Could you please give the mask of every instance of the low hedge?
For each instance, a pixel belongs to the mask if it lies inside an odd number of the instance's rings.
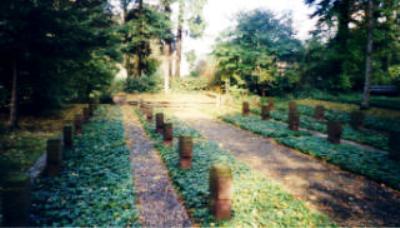
[[[172,180],[175,186],[183,197],[185,204],[196,223],[206,227],[214,226],[237,227],[259,226],[266,227],[276,226],[301,227],[335,226],[326,216],[312,211],[305,206],[303,202],[297,200],[292,196],[286,193],[279,187],[271,182],[262,175],[252,170],[246,165],[238,161],[228,152],[222,149],[215,143],[200,137],[200,134],[183,123],[175,119],[170,120],[174,125],[175,137],[181,134],[191,135],[194,137],[193,162],[193,167],[189,170],[181,170],[178,163],[179,161],[176,138],[172,147],[163,145],[161,136],[154,132],[154,123],[147,123],[144,118],[139,114],[141,120],[147,132],[153,140],[167,166]],[[222,222],[215,222],[208,209],[209,188],[208,181],[210,167],[216,163],[222,163],[227,164],[232,168],[234,179],[233,219]]]

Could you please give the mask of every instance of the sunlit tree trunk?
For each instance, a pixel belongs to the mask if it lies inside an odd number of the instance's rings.
[[[185,5],[184,4],[184,0],[180,0],[179,3],[179,8],[178,25],[176,43],[176,56],[175,75],[176,77],[180,77],[181,75],[181,66],[182,52],[183,32],[184,13],[184,9]]]
[[[18,127],[17,117],[18,113],[17,114],[18,108],[18,96],[17,92],[18,74],[17,63],[17,59],[18,58],[14,57],[12,67],[12,87],[10,105],[10,109],[9,124],[9,128],[12,130]]]
[[[365,81],[364,85],[363,98],[361,106],[362,109],[368,109],[369,107],[370,88],[370,84],[372,72],[372,61],[373,43],[373,39],[374,17],[373,13],[374,9],[373,0],[368,0],[368,4],[366,12],[366,16],[368,21],[367,24],[367,38],[366,55],[365,76]]]
[[[169,92],[170,88],[170,78],[171,78],[169,73],[170,69],[170,55],[169,57],[170,52],[169,48],[170,48],[168,44],[165,44],[163,48],[164,60],[164,92],[167,93]]]

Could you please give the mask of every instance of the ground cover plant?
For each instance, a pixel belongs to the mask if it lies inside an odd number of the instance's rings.
[[[372,146],[378,149],[384,150],[388,150],[388,139],[387,135],[379,132],[373,131],[367,129],[359,130],[354,129],[347,124],[343,124],[343,133],[342,137],[345,139]],[[300,127],[306,129],[327,134],[326,121],[319,121],[314,119],[314,108],[304,105],[298,105],[298,110],[300,114]],[[288,123],[288,100],[283,100],[281,99],[275,103],[274,108],[270,113],[271,118],[277,121],[269,121],[263,125],[268,128],[268,125],[275,125],[279,122]],[[339,120],[345,123],[349,122],[350,117],[348,113],[338,113],[337,111],[327,110],[325,113],[326,119],[331,120]],[[263,135],[273,137],[280,133],[273,131],[269,134],[265,133],[269,130],[259,126],[259,123],[249,121],[247,128],[251,128],[255,132],[264,131]],[[259,105],[253,104],[250,109],[252,113],[260,115],[261,109]],[[235,122],[230,120],[233,118],[241,118],[240,115],[228,115],[224,116],[224,120],[234,124]],[[232,106],[239,110],[239,103]],[[268,129],[279,129],[273,126]],[[281,129],[278,131],[290,131],[285,129]],[[260,102],[266,103],[265,98]],[[284,128],[288,124],[281,124]],[[254,117],[256,121],[258,118]]]
[[[290,133],[280,136],[276,134],[271,134],[268,132],[279,131],[283,131],[279,128],[286,128],[288,127],[283,125],[274,127],[274,125],[265,124],[272,120],[264,121],[261,118],[252,116],[244,117],[237,113],[236,116],[222,116],[221,119],[229,123],[232,123],[242,128],[264,136],[275,138],[280,143],[299,150],[300,151],[322,159],[358,174],[364,175],[374,180],[388,185],[396,189],[400,189],[400,175],[399,177],[400,168],[399,163],[389,158],[388,152],[372,152],[352,145],[342,144],[337,145],[328,143],[326,139],[319,137],[307,135],[306,134]]]
[[[335,96],[327,93],[316,93],[311,96],[315,99],[337,102],[353,104],[358,105],[361,103],[361,99],[360,94],[349,94],[339,95]],[[372,107],[376,107],[389,109],[400,110],[400,100],[398,97],[376,96],[371,96],[370,99],[370,106]]]
[[[45,153],[47,139],[53,137],[61,132],[66,120],[72,120],[75,114],[81,111],[83,105],[71,105],[56,113],[50,116],[40,117],[21,117],[19,124],[19,130],[10,132],[2,132],[2,137],[0,137],[0,148],[1,152],[0,163],[0,172],[6,172],[5,168],[5,164],[12,164],[12,167],[8,166],[10,168],[14,171],[25,172],[32,166],[41,155]],[[0,118],[0,123],[7,121]]]
[[[344,140],[345,139],[360,143],[372,146],[376,148],[384,150],[388,150],[388,137],[385,135],[377,132],[366,130],[358,130],[354,129],[348,124],[343,124],[343,132],[342,136]],[[300,127],[304,128],[309,130],[316,131],[323,133],[327,133],[326,121],[320,121],[316,120],[313,116],[314,109],[312,109],[302,106],[298,107],[298,109],[301,114],[300,117]],[[288,122],[288,112],[287,107],[278,106],[275,110],[271,111],[271,117],[275,120],[284,122]],[[261,112],[260,108],[252,108],[251,111],[259,115]],[[327,114],[330,116],[327,119],[335,120],[338,117]],[[347,114],[346,119],[349,118]]]
[[[305,99],[307,100],[299,100],[298,102],[299,112],[308,115],[312,115],[314,107],[319,104],[324,106],[327,110],[326,111],[326,118],[339,120],[345,122],[349,122],[350,118],[349,113],[357,109],[350,105],[319,101],[315,100]],[[370,109],[365,117],[365,127],[374,130],[386,132],[389,131],[398,131],[400,128],[400,120],[399,122],[400,113],[398,112],[382,110],[376,110]]]
[[[75,137],[75,147],[64,152],[64,170],[59,176],[50,178],[45,177],[38,179],[34,186],[31,220],[32,225],[37,226],[119,226],[123,227],[132,226],[138,226],[138,213],[135,207],[135,197],[132,180],[132,174],[129,159],[129,151],[125,144],[122,116],[119,107],[113,106],[106,106],[99,109],[96,115],[89,123],[84,126],[84,132],[81,136]]]
[[[195,221],[205,227],[214,226],[236,227],[253,226],[305,226],[309,227],[324,226],[333,226],[329,219],[325,216],[307,209],[301,201],[295,199],[290,195],[284,192],[281,188],[267,180],[264,176],[252,170],[246,165],[238,161],[229,153],[219,147],[217,143],[211,142],[201,137],[199,133],[182,122],[172,118],[168,120],[174,123],[174,129],[175,141],[172,147],[164,145],[161,136],[154,131],[154,123],[148,123],[142,115],[138,114],[147,132],[153,140],[162,157],[166,164],[173,182],[178,190],[182,195],[186,205]],[[209,195],[208,182],[209,168],[216,163],[220,163],[229,164],[233,171],[234,179],[234,192],[233,205],[234,215],[232,220],[216,223],[210,214],[208,208],[208,199]],[[179,155],[177,149],[176,137],[183,134],[194,136],[193,163],[192,169],[183,171],[178,167]]]

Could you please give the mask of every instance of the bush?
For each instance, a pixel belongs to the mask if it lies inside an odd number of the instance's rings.
[[[149,76],[143,75],[143,76],[136,78],[128,78],[125,83],[124,90],[125,92],[132,93],[153,92],[158,92],[162,89],[162,85],[161,78],[156,75],[153,75]]]
[[[173,79],[171,82],[171,87],[173,91],[181,92],[181,91],[185,92],[186,91],[200,91],[205,90],[208,88],[209,84],[208,80],[206,78],[194,77],[185,77],[187,78],[183,78]]]

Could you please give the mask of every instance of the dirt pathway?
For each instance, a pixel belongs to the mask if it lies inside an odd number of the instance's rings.
[[[131,150],[131,163],[135,179],[134,182],[138,201],[138,205],[141,223],[145,227],[191,227],[191,221],[185,208],[179,200],[177,195],[170,181],[167,170],[160,157],[150,141],[147,137],[139,121],[132,111],[132,107],[125,106],[121,109],[123,110],[125,129],[128,145]]]
[[[301,153],[275,143],[274,140],[265,138],[214,119],[196,110],[174,112],[176,115],[198,130],[206,137],[217,142],[222,146],[230,151],[239,159],[277,182],[281,183],[284,188],[298,198],[305,200],[307,204],[327,214],[341,226],[400,226],[400,193],[380,185],[361,176],[350,173]]]

